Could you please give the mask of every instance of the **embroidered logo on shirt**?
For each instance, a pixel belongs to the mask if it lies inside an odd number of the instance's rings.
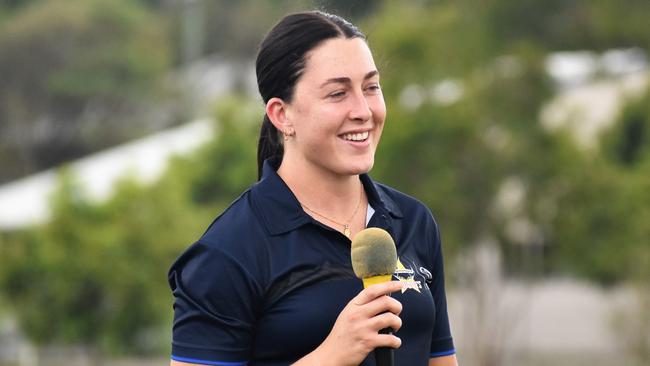
[[[406,268],[398,258],[397,264],[397,268],[394,273],[393,277],[400,282],[404,283],[404,287],[402,289],[402,293],[406,292],[409,288],[410,289],[414,290],[421,294],[422,285],[421,281],[415,279],[415,271],[411,268]]]
[[[420,274],[425,278],[425,281],[430,283],[431,282],[433,277],[430,271],[428,270],[424,267],[420,266],[419,269]]]

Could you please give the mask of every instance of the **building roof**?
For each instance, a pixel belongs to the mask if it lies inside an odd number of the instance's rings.
[[[143,183],[153,182],[163,173],[170,158],[175,155],[187,154],[209,139],[213,134],[213,123],[208,119],[195,121],[99,152],[66,165],[75,175],[86,190],[89,198],[100,201],[110,197],[114,183],[127,175]],[[57,186],[58,171],[62,168],[57,167],[0,186],[0,230],[12,230],[44,222],[49,218],[49,198]]]

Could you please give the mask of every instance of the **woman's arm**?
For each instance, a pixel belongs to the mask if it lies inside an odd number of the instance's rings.
[[[349,302],[339,315],[329,335],[319,347],[292,365],[295,366],[355,366],[362,362],[372,350],[378,347],[387,347],[398,348],[401,344],[401,340],[393,335],[379,334],[378,330],[390,327],[397,331],[401,326],[401,320],[398,316],[402,309],[401,304],[396,300],[386,295],[402,289],[403,283],[396,281],[390,281],[371,286],[361,292]],[[201,365],[171,360],[170,366],[182,366]]]
[[[458,366],[456,355],[450,355],[448,356],[438,357],[429,359],[429,363],[428,366]]]

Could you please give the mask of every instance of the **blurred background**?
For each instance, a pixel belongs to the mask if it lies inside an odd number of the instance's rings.
[[[277,0],[1,0],[0,5],[0,365],[168,365],[172,301],[165,272],[179,253],[200,236],[211,220],[256,179],[256,139],[264,108],[256,92],[253,63],[257,46],[267,30],[286,12],[318,8],[348,17],[366,33],[380,71],[389,115],[372,176],[424,201],[432,210],[442,230],[452,327],[461,365],[650,365],[650,92],[648,54],[650,50],[649,4],[648,0],[321,1]]]

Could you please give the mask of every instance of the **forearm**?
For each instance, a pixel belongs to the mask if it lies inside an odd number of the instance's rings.
[[[330,360],[324,359],[319,349],[317,349],[312,352],[308,354],[291,365],[292,366],[326,366],[333,365]]]
[[[331,339],[328,338],[313,351],[292,364],[290,366],[357,366],[360,362],[352,361],[353,356],[344,354],[345,347],[341,347],[337,344],[333,344]]]

